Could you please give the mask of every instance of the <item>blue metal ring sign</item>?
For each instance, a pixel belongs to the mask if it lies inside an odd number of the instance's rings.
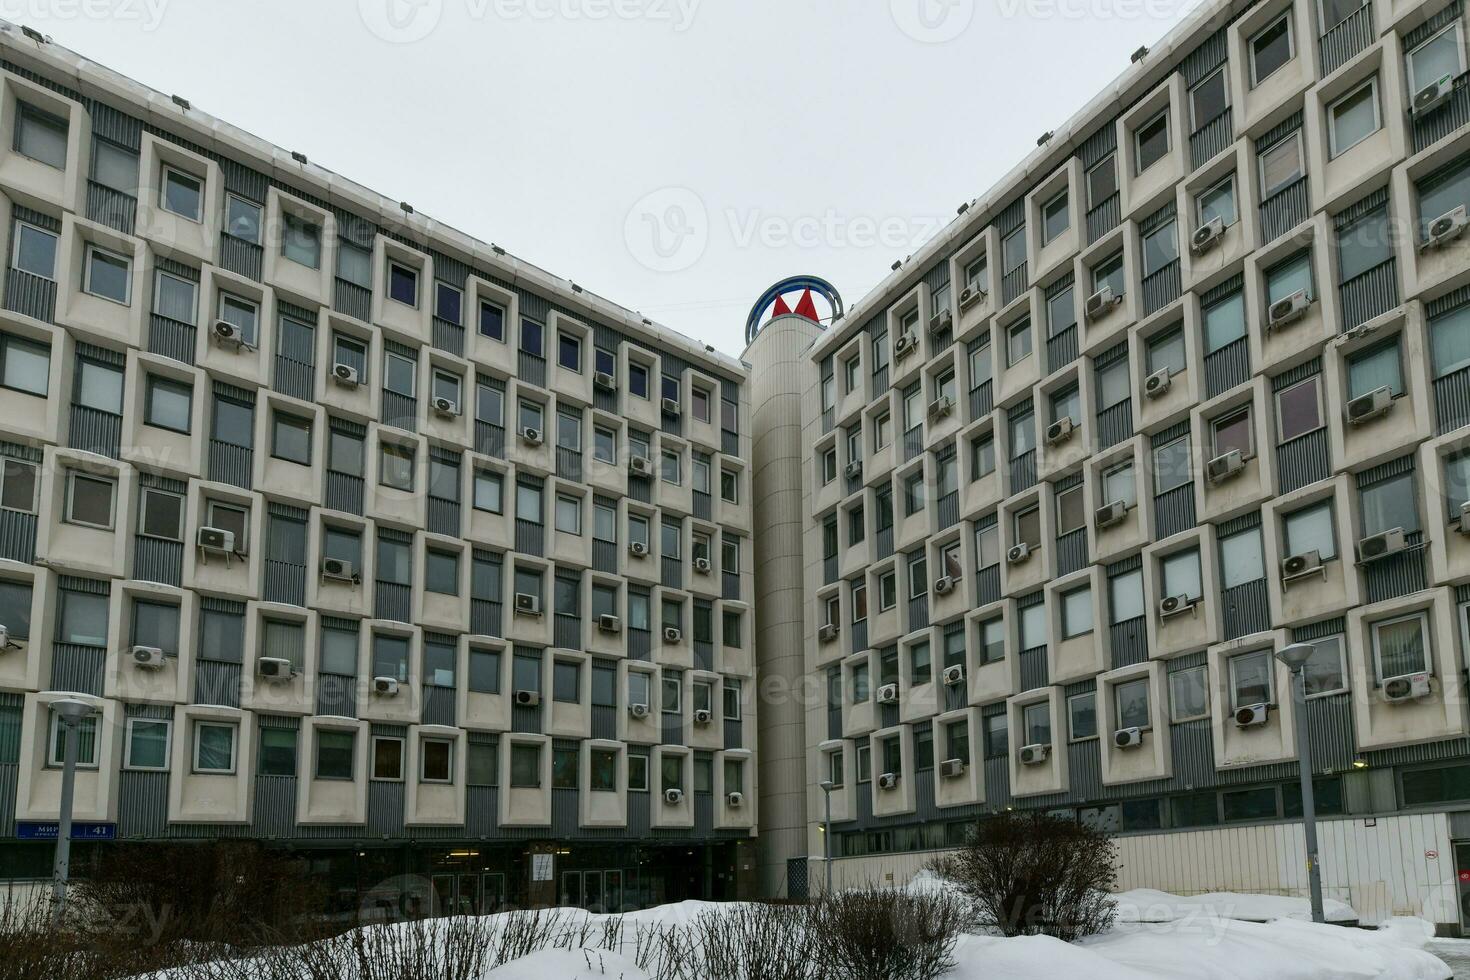
[[[767,289],[751,310],[747,321],[746,332],[747,345],[753,341],[763,327],[762,318],[781,295],[800,290],[810,290],[825,299],[831,305],[834,320],[843,314],[842,299],[835,287],[825,280],[814,276],[796,276],[781,281]]]

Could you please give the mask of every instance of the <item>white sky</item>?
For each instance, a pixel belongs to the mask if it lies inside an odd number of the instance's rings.
[[[57,42],[366,185],[731,354],[741,353],[746,312],[766,286],[790,274],[811,273],[831,280],[851,305],[954,214],[959,203],[977,196],[1124,69],[1137,46],[1156,43],[1194,4],[1194,0],[0,0],[0,15],[49,33]]]

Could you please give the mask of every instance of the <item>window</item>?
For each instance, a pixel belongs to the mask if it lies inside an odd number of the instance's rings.
[[[1313,281],[1310,252],[1302,252],[1267,271],[1267,301],[1269,306],[1298,292],[1304,292],[1310,300],[1313,295]]]
[[[1470,304],[1433,318],[1429,322],[1432,371],[1436,380],[1449,376],[1470,367]]]
[[[662,756],[660,764],[660,787],[662,791],[675,790],[680,790],[684,789],[683,764],[685,757],[671,753],[667,753]]]
[[[372,745],[372,764],[371,779],[378,781],[398,781],[403,779],[403,764],[404,742],[402,738],[387,736],[373,736]]]
[[[1007,275],[1026,264],[1027,260],[1027,246],[1024,224],[1008,234],[1002,241],[1003,273]]]
[[[885,412],[875,418],[873,423],[874,443],[874,452],[880,451],[890,443],[892,438],[892,419],[890,413]]]
[[[1171,672],[1169,676],[1170,698],[1170,720],[1176,723],[1209,717],[1208,667],[1200,666]]]
[[[1115,683],[1113,690],[1116,720],[1120,729],[1135,728],[1148,729],[1152,727],[1149,701],[1150,697],[1149,681],[1146,677]]]
[[[1064,190],[1044,204],[1042,208],[1042,245],[1048,244],[1056,239],[1069,228],[1069,205],[1068,192]]]
[[[266,776],[297,776],[296,756],[297,752],[297,729],[263,728],[258,731],[257,755],[258,761],[258,774]]]
[[[179,651],[179,632],[180,610],[176,605],[138,600],[134,600],[132,610],[132,644],[160,649],[169,656],[177,656]]]
[[[230,774],[235,771],[237,726],[233,725],[199,721],[195,723],[192,763],[194,773],[219,774]]]
[[[1141,569],[1111,577],[1109,581],[1109,596],[1112,620],[1114,625],[1144,617],[1145,611],[1143,577]]]
[[[913,686],[931,683],[933,679],[932,672],[932,656],[929,642],[925,641],[916,644],[910,648],[910,681]]]
[[[1048,337],[1054,338],[1073,327],[1077,323],[1074,288],[1070,286],[1047,298]]]
[[[11,264],[13,268],[49,280],[55,280],[57,236],[51,232],[26,222],[16,221],[14,225],[14,240]]]
[[[97,729],[98,719],[96,714],[83,719],[76,727],[77,742],[76,765],[81,768],[97,768]],[[50,724],[49,747],[47,765],[60,768],[64,765],[68,729],[62,723],[58,714],[52,713]]]
[[[66,168],[69,125],[68,120],[22,101],[17,101],[13,149],[24,156],[60,170]]]
[[[541,767],[542,745],[538,743],[526,743],[516,742],[511,745],[511,788],[539,788],[542,782]]]
[[[204,183],[202,179],[168,166],[163,166],[160,202],[162,208],[196,223],[201,220]]]
[[[523,317],[521,322],[520,347],[523,352],[538,358],[543,357],[544,329],[543,325],[536,321]]]
[[[1211,455],[1215,458],[1221,457],[1233,451],[1239,452],[1242,458],[1247,459],[1253,457],[1253,429],[1249,407],[1213,420],[1210,424],[1212,443]]]
[[[985,750],[987,758],[1003,758],[1007,756],[1009,743],[1007,718],[1003,712],[985,717],[983,721],[985,740]]]
[[[1364,536],[1369,536],[1396,529],[1411,533],[1419,530],[1413,471],[1358,489]]]
[[[1041,702],[1022,706],[1022,725],[1024,741],[1026,745],[1051,745],[1050,702]]]
[[[458,590],[459,553],[430,548],[425,551],[425,589],[430,592],[452,595],[458,595]]]
[[[1153,452],[1153,459],[1155,494],[1160,495],[1192,483],[1192,462],[1188,435],[1175,439],[1155,448]]]
[[[1184,597],[1191,601],[1199,601],[1203,595],[1201,579],[1200,556],[1197,549],[1189,549],[1164,557],[1160,563],[1162,592],[1165,596]]]
[[[1118,189],[1115,156],[1111,154],[1090,168],[1086,174],[1089,209],[1095,209],[1116,194]]]
[[[262,243],[262,210],[261,205],[229,193],[226,197],[225,217],[227,234],[237,239],[258,245]],[[132,186],[136,188],[137,164],[135,157],[129,164],[132,177]]]
[[[1288,556],[1300,556],[1315,552],[1323,562],[1336,557],[1336,538],[1332,505],[1330,501],[1323,501],[1283,516],[1284,545]]]
[[[191,427],[192,403],[192,385],[154,375],[148,375],[146,383],[145,424],[187,434]]]
[[[927,573],[927,559],[922,551],[909,559],[907,568],[910,587],[910,599],[918,599],[927,595],[929,584]]]
[[[1199,226],[1203,227],[1218,217],[1226,228],[1233,225],[1238,221],[1238,212],[1235,188],[1235,178],[1234,174],[1204,191],[1197,197],[1196,202]]]
[[[445,282],[435,282],[435,317],[457,325],[461,324],[463,295],[461,290]]]
[[[561,367],[571,371],[581,372],[581,339],[561,331],[558,335],[558,363]]]
[[[1041,512],[1039,506],[1031,506],[1016,512],[1014,516],[1014,528],[1015,540],[1019,543],[1023,543],[1034,549],[1040,547],[1041,535]]]
[[[1243,292],[1237,292],[1203,309],[1203,330],[1206,356],[1246,337],[1246,326],[1244,296]]]
[[[221,292],[219,298],[217,315],[219,319],[232,324],[237,328],[241,339],[246,346],[253,346],[256,340],[259,316],[259,308],[256,303],[233,295]]]
[[[556,499],[555,512],[555,527],[560,532],[580,536],[582,532],[582,501],[578,498],[565,495],[558,495]]]
[[[520,398],[517,403],[518,415],[518,425],[522,430],[532,429],[538,432],[544,432],[544,407],[538,403],[530,401],[524,398]]]
[[[480,335],[496,341],[504,342],[504,309],[497,304],[488,300],[481,300],[479,306],[478,331]]]
[[[125,305],[130,304],[131,270],[131,259],[93,245],[87,245],[83,289],[87,293]]]
[[[578,703],[580,699],[581,664],[575,661],[553,660],[553,700],[566,703]]]
[[[116,485],[113,479],[91,476],[75,471],[67,471],[67,495],[66,522],[75,524],[108,530],[114,527],[114,502]]]
[[[316,778],[330,780],[351,780],[353,776],[356,732],[320,729],[316,733]]]
[[[1166,109],[1139,127],[1135,134],[1135,144],[1137,173],[1141,174],[1168,154],[1170,148],[1169,111]]]
[[[1105,289],[1110,289],[1114,298],[1122,296],[1126,293],[1124,258],[1123,253],[1119,252],[1095,266],[1092,271],[1094,292],[1100,293]]]
[[[965,287],[975,291],[988,292],[987,271],[987,256],[982,254],[968,262],[964,270],[964,279]]]
[[[1048,630],[1045,604],[1041,602],[1036,602],[1019,610],[1018,640],[1023,651],[1041,648],[1046,645]]]
[[[1328,106],[1329,139],[1330,155],[1335,158],[1378,131],[1382,126],[1377,79],[1376,75],[1364,84]]]
[[[283,214],[283,233],[281,249],[282,256],[288,260],[312,269],[320,268],[321,248],[321,229],[316,225],[297,215],[288,212]]]
[[[1225,68],[1221,67],[1192,87],[1189,92],[1192,129],[1197,132],[1224,113],[1230,107],[1230,95]]]
[[[738,498],[739,477],[737,471],[721,468],[720,488],[721,499],[730,503],[738,503]]]
[[[1031,355],[1033,347],[1031,325],[1030,318],[1023,318],[1007,328],[1007,366],[1014,366]]]
[[[661,454],[661,479],[665,482],[675,486],[680,485],[682,481],[681,472],[681,459],[679,453],[675,451],[663,450]],[[832,452],[835,461],[835,451]]]
[[[1263,542],[1259,527],[1237,532],[1219,540],[1222,587],[1227,590],[1253,582],[1259,581],[1265,577]]]
[[[126,728],[124,768],[132,770],[145,770],[162,771],[168,769],[168,747],[171,724],[169,720],[140,718],[128,718]]]
[[[649,788],[649,757],[645,755],[637,755],[629,753],[627,760],[628,769],[627,776],[627,789],[631,792],[646,792]]]
[[[458,414],[461,403],[461,397],[462,379],[457,375],[441,370],[435,370],[432,375],[431,388],[431,396],[436,399],[442,398],[448,400],[453,407],[453,411]]]
[[[1294,42],[1291,21],[1292,15],[1289,11],[1253,37],[1249,42],[1250,50],[1251,81],[1252,87],[1257,86],[1294,58]]]
[[[304,465],[311,465],[312,424],[310,420],[276,410],[273,415],[272,430],[272,457]]]
[[[1267,200],[1297,182],[1305,174],[1300,131],[1288,136],[1260,152],[1258,164],[1262,197]]]
[[[453,764],[453,742],[443,739],[426,738],[421,740],[420,781],[432,783],[447,783],[452,781]]]
[[[1344,639],[1340,634],[1315,641],[1314,650],[1303,671],[1306,696],[1310,698],[1321,695],[1331,694],[1346,690],[1348,686]]]
[[[1097,737],[1096,698],[1094,691],[1070,696],[1067,701],[1069,735],[1070,741],[1080,741]]]
[[[1061,594],[1063,639],[1071,639],[1091,633],[1094,625],[1091,587],[1083,587]]]
[[[1143,238],[1143,273],[1145,277],[1151,276],[1177,260],[1179,255],[1176,228],[1176,222],[1170,221]]]
[[[380,483],[384,486],[407,492],[413,492],[415,459],[413,449],[384,441],[380,446]]]
[[[1279,443],[1285,443],[1322,428],[1324,423],[1321,396],[1320,376],[1315,376],[1276,392],[1277,426]]]
[[[1131,508],[1137,505],[1137,483],[1132,460],[1112,467],[1102,473],[1102,505],[1120,502]]]
[[[384,354],[384,380],[384,390],[409,398],[415,397],[416,391],[417,363],[408,357],[390,351]]]
[[[629,389],[632,394],[643,399],[648,398],[649,384],[649,369],[645,365],[630,360],[628,372],[629,376]]]
[[[0,625],[4,625],[12,638],[27,639],[30,635],[31,613],[33,597],[32,587],[29,582],[14,582],[0,580]]]
[[[207,502],[207,526],[230,532],[234,539],[235,554],[244,556],[248,547],[249,516],[250,512],[247,507],[212,500]]]
[[[1464,50],[1463,27],[1458,17],[1451,24],[1410,51],[1407,56],[1411,96],[1446,77],[1454,78],[1464,72]]]
[[[925,507],[926,491],[922,469],[905,477],[903,486],[906,516],[912,516],[922,512]]]
[[[474,473],[474,488],[473,505],[475,509],[497,514],[503,514],[503,477],[501,473],[477,469]]]
[[[1379,683],[1391,679],[1430,671],[1427,615],[1422,612],[1405,617],[1373,623],[1371,627],[1376,676]]]
[[[1231,710],[1236,711],[1243,707],[1272,703],[1273,697],[1272,669],[1273,659],[1270,651],[1262,650],[1231,657],[1228,662],[1230,685],[1232,697]]]
[[[682,681],[678,675],[671,675],[662,677],[661,688],[661,709],[664,713],[677,714],[681,708]]]
[[[323,626],[319,635],[320,668],[322,673],[345,677],[357,676],[358,666],[359,634],[355,626],[349,629],[327,626]]]
[[[1146,370],[1150,375],[1166,368],[1171,376],[1177,376],[1185,372],[1187,368],[1185,339],[1182,329],[1175,329],[1156,336],[1147,340],[1146,357]]]
[[[993,473],[996,469],[994,438],[989,435],[974,438],[971,444],[971,480],[978,480]]]
[[[1463,504],[1470,501],[1470,451],[1463,451],[1444,459],[1445,474],[1443,485],[1445,498],[1451,515],[1458,515]]]
[[[1399,342],[1396,337],[1347,358],[1348,399],[1356,399],[1386,387],[1393,396],[1404,394]]]

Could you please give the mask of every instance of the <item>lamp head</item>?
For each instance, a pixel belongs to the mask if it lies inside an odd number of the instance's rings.
[[[1316,650],[1316,645],[1312,643],[1294,643],[1282,649],[1275,654],[1276,658],[1293,671],[1301,671]]]
[[[830,793],[835,788],[835,784],[829,780],[824,780],[818,786],[826,793]]]
[[[60,718],[63,723],[69,726],[77,725],[84,719],[94,713],[94,708],[90,703],[74,698],[64,698],[51,703],[50,707]]]

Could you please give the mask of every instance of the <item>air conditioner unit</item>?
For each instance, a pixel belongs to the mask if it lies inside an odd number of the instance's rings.
[[[1354,425],[1360,425],[1387,414],[1393,407],[1392,390],[1385,385],[1348,402],[1346,408],[1347,421]]]
[[[1315,550],[1298,555],[1289,556],[1282,561],[1282,575],[1283,581],[1289,581],[1300,578],[1321,570],[1322,563],[1319,551]]]
[[[523,593],[517,593],[514,598],[514,608],[517,613],[532,615],[541,615],[541,601],[538,595]]]
[[[1277,329],[1283,327],[1300,319],[1305,315],[1311,304],[1311,300],[1305,290],[1300,290],[1272,304],[1268,312],[1268,328]]]
[[[242,331],[237,325],[225,320],[217,320],[213,326],[213,337],[222,345],[226,344],[241,348],[245,345]]]
[[[708,575],[712,570],[712,565],[710,559],[703,557],[696,557],[693,562],[693,568],[698,573]]]
[[[1415,700],[1421,700],[1430,696],[1432,692],[1431,678],[1427,672],[1403,677],[1394,678],[1384,681],[1382,687],[1385,700],[1391,703],[1400,703]]]
[[[1095,513],[1095,523],[1099,530],[1114,526],[1120,523],[1126,518],[1128,509],[1127,504],[1122,501],[1114,501],[1098,509]]]
[[[1242,728],[1255,727],[1265,725],[1269,719],[1269,705],[1264,703],[1239,707],[1234,714],[1234,720],[1237,727]]]
[[[1085,309],[1085,317],[1090,321],[1100,319],[1122,302],[1122,295],[1116,295],[1111,286],[1105,286],[1088,298]]]
[[[1056,445],[1069,439],[1075,430],[1075,424],[1071,417],[1067,416],[1052,423],[1047,429],[1045,438],[1048,445]]]
[[[338,385],[349,388],[357,388],[360,384],[360,374],[356,367],[343,363],[333,364],[332,373],[332,379]]]
[[[1223,236],[1225,226],[1222,218],[1216,217],[1195,230],[1191,240],[1191,252],[1197,255],[1205,253],[1215,247]]]
[[[1470,535],[1470,501],[1461,505],[1458,530],[1463,535]],[[3,646],[3,642],[0,642],[0,646]],[[4,630],[1,626],[0,630]]]
[[[1450,99],[1453,93],[1454,79],[1452,75],[1447,74],[1419,90],[1414,95],[1411,112],[1416,118],[1429,114],[1440,107]]]
[[[930,404],[928,410],[928,415],[931,419],[944,417],[949,415],[953,411],[954,405],[954,399],[946,395],[937,399]]]
[[[836,624],[828,623],[822,625],[819,629],[819,639],[824,642],[829,642],[837,638],[839,632],[839,628]]]
[[[277,658],[261,657],[257,662],[257,670],[261,677],[274,680],[283,680],[291,678],[293,671],[289,660]]]
[[[1143,392],[1146,397],[1153,399],[1161,397],[1171,389],[1172,383],[1172,376],[1169,368],[1165,367],[1147,377],[1143,387]]]
[[[433,410],[438,415],[451,418],[456,417],[460,414],[459,407],[453,400],[443,397],[436,397],[433,401]]]
[[[601,632],[616,634],[621,632],[621,621],[619,617],[609,614],[603,614],[598,617],[598,628]]]
[[[732,792],[727,795],[727,805],[731,808],[738,808],[742,807],[744,798],[742,793],[738,792]]]
[[[1160,603],[1159,609],[1161,617],[1168,618],[1189,611],[1193,606],[1192,601],[1186,596],[1170,596],[1163,599]]]
[[[327,557],[323,559],[321,565],[321,573],[323,578],[331,580],[346,582],[355,582],[357,576],[352,562],[343,559]]]
[[[616,384],[614,376],[608,372],[594,372],[593,381],[595,386],[602,389],[610,391],[615,390]]]
[[[681,789],[671,788],[664,791],[664,799],[667,805],[678,805],[683,801],[684,794]]]
[[[696,725],[707,725],[711,723],[712,719],[712,713],[710,709],[696,709],[693,714],[693,720]]]
[[[952,592],[955,587],[955,579],[951,576],[946,575],[941,577],[934,582],[934,592],[938,595],[946,595]]]
[[[652,472],[652,462],[645,457],[634,455],[629,458],[628,463],[628,467],[630,474],[643,477],[650,476]]]
[[[959,778],[965,774],[967,767],[965,761],[961,759],[951,759],[947,760],[943,760],[940,765],[941,778]]]
[[[1143,733],[1141,729],[1136,727],[1132,727],[1115,731],[1113,742],[1114,746],[1121,749],[1131,748],[1141,746],[1143,739]]]
[[[372,683],[374,694],[385,697],[393,697],[397,695],[399,691],[399,683],[397,679],[387,676],[379,676],[374,678]]]
[[[663,633],[664,640],[669,643],[679,643],[682,639],[682,631],[677,627],[668,626],[664,628]]]
[[[1032,554],[1032,550],[1029,544],[1023,542],[1015,545],[1010,548],[1007,553],[1007,561],[1011,564],[1019,564],[1028,560]]]
[[[896,704],[898,700],[898,684],[885,684],[878,688],[876,694],[876,700],[878,704]]]
[[[943,683],[948,686],[955,686],[963,683],[965,676],[963,665],[955,664],[945,668],[942,674]]]
[[[677,416],[680,414],[680,404],[676,399],[664,398],[661,401],[661,410],[664,415]]]
[[[629,553],[635,557],[642,558],[647,556],[649,549],[646,542],[638,540],[634,540],[629,543]]]
[[[197,530],[196,541],[198,548],[207,553],[228,555],[234,553],[235,549],[234,532],[227,530],[208,527],[202,527]]]
[[[984,290],[977,287],[965,287],[959,295],[959,306],[962,311],[968,309],[975,304],[984,300],[987,294]]]
[[[159,670],[165,665],[165,654],[160,648],[145,646],[132,646],[130,654],[134,667],[150,670]]]
[[[951,327],[953,322],[953,317],[952,312],[946,308],[937,312],[931,319],[929,323],[929,329],[933,332],[938,332]]]
[[[1051,746],[1046,744],[1034,744],[1021,747],[1019,754],[1019,760],[1023,765],[1032,766],[1043,764],[1049,759]]]
[[[520,437],[522,441],[528,445],[535,446],[541,445],[543,440],[543,435],[540,429],[528,426],[520,429]]]
[[[541,699],[541,694],[537,691],[524,689],[514,691],[514,702],[517,706],[524,707],[534,707],[539,706]]]
[[[1244,470],[1245,464],[1244,458],[1239,450],[1232,450],[1209,461],[1206,468],[1208,481],[1213,484],[1221,483],[1239,475]]]
[[[913,352],[916,346],[916,341],[912,334],[905,333],[899,336],[895,342],[894,347],[894,352],[895,356],[901,359],[907,356]]]
[[[10,647],[10,635],[7,627],[0,625],[0,651]]]
[[[899,778],[898,773],[883,773],[878,778],[877,783],[880,789],[890,791],[896,788]]]
[[[1367,562],[1391,556],[1405,551],[1407,547],[1405,533],[1402,528],[1395,528],[1363,539],[1358,543],[1359,556],[1362,561]]]
[[[649,705],[642,703],[632,703],[628,705],[629,715],[635,719],[645,719],[649,714]]]
[[[1446,214],[1436,219],[1430,224],[1424,249],[1438,248],[1462,236],[1470,225],[1470,217],[1467,217],[1467,208],[1463,204]]]
[[[862,475],[863,469],[861,461],[852,461],[847,464],[845,468],[845,475],[850,480],[860,479]]]

